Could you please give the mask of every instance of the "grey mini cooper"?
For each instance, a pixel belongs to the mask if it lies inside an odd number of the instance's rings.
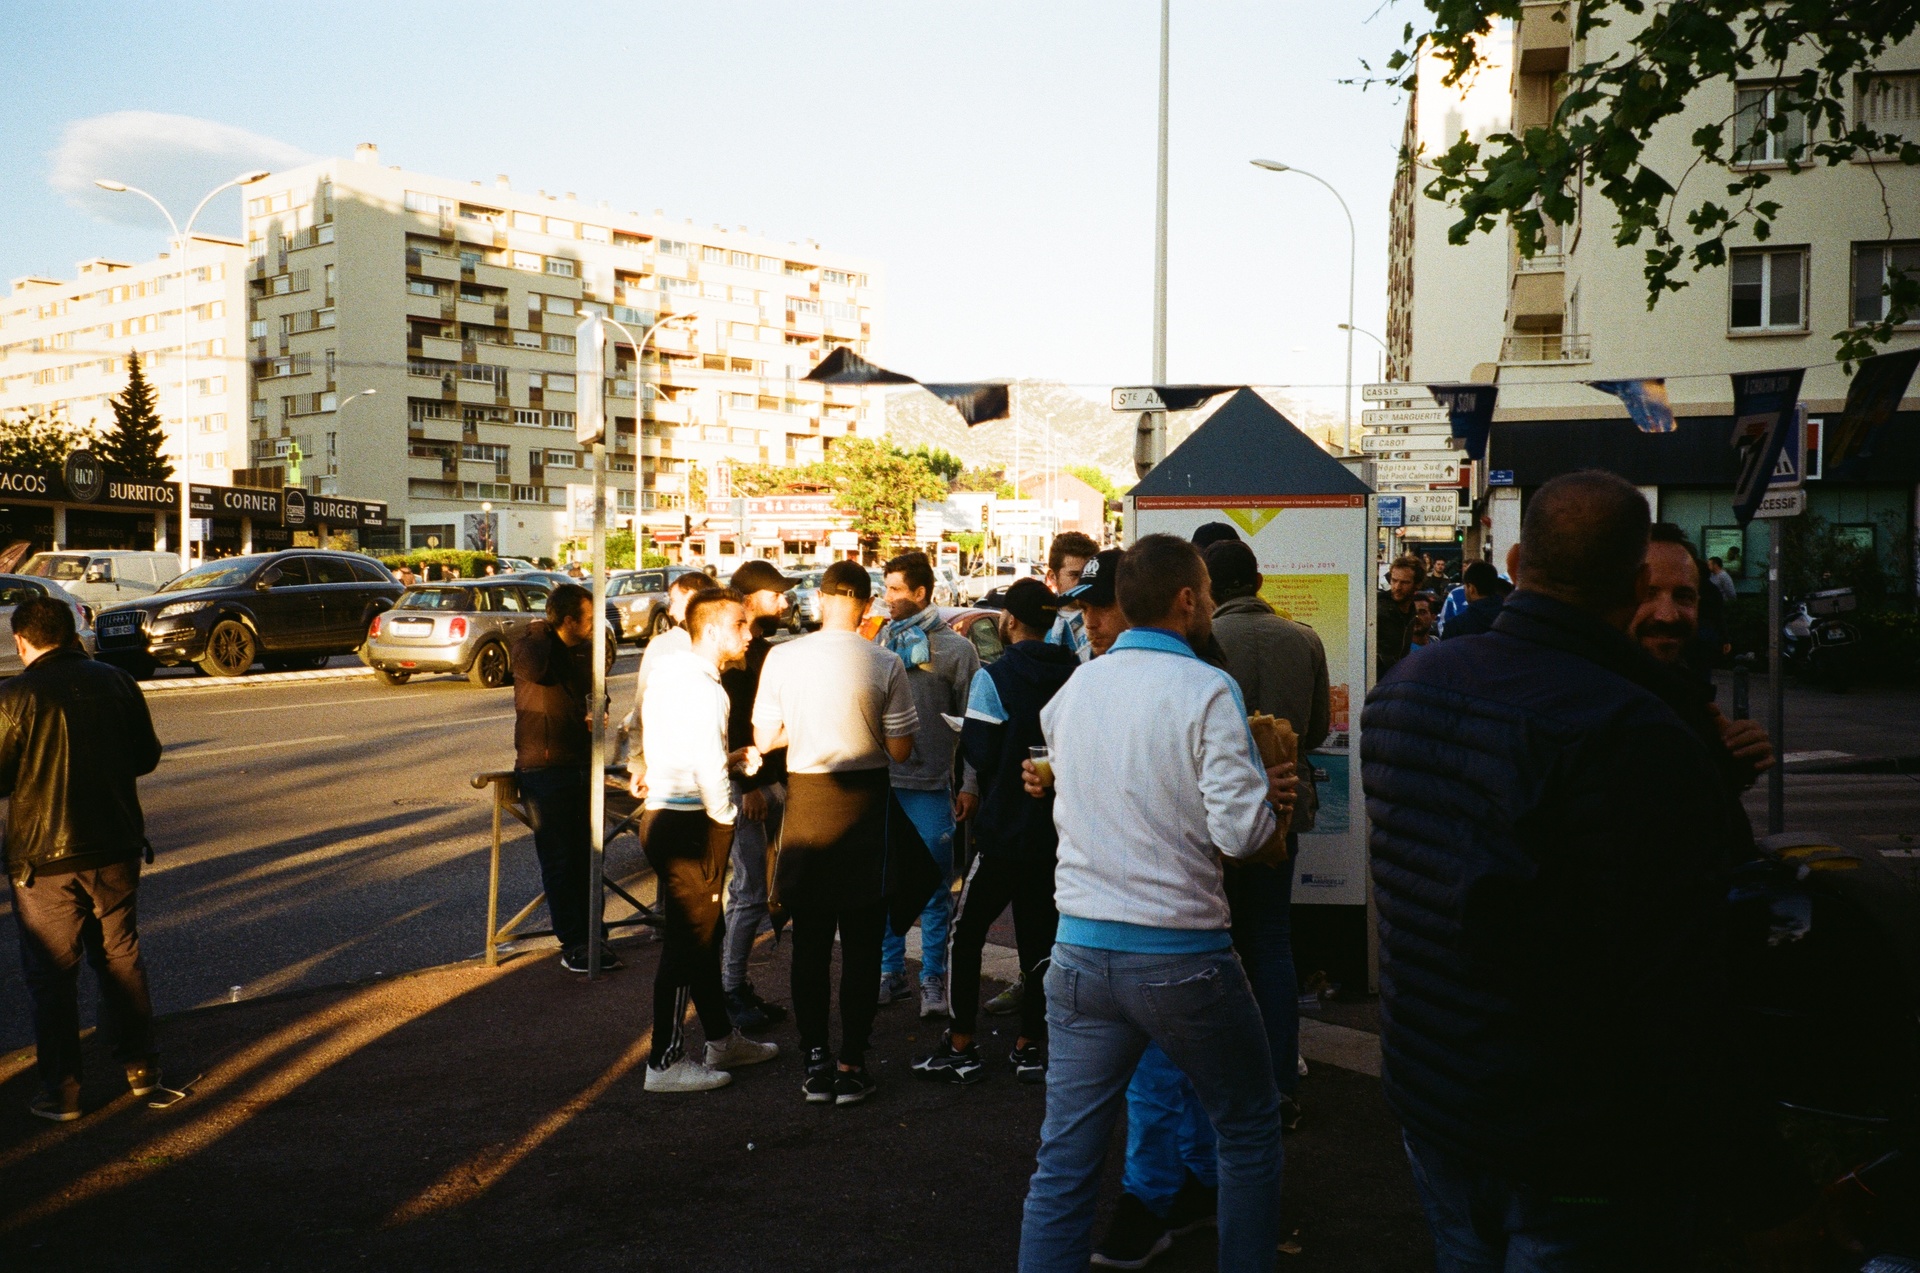
[[[510,682],[510,646],[535,620],[543,618],[549,587],[510,577],[411,586],[385,614],[377,617],[360,652],[363,660],[386,685],[404,685],[415,673],[464,673],[475,686],[497,688]]]

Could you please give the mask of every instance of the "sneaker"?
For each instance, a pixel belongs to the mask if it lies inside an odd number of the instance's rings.
[[[1165,1226],[1170,1236],[1179,1237],[1217,1223],[1217,1187],[1204,1184],[1189,1170],[1180,1189],[1169,1206]]]
[[[55,1122],[69,1122],[77,1120],[82,1116],[77,1086],[70,1092],[54,1092],[44,1090],[31,1101],[29,1108],[33,1115]]]
[[[1047,1065],[1044,1044],[1030,1042],[1024,1046],[1017,1045],[1009,1052],[1009,1059],[1014,1067],[1017,1081],[1029,1084],[1042,1084],[1046,1081]]]
[[[987,1014],[1000,1016],[1013,1015],[1019,1011],[1024,997],[1024,974],[1004,990],[992,998],[983,1006]]]
[[[903,971],[895,973],[883,973],[880,984],[878,996],[878,1003],[883,1006],[908,999],[911,994],[911,984],[907,973]]]
[[[748,1038],[737,1028],[720,1042],[708,1041],[705,1046],[705,1064],[709,1069],[728,1070],[769,1061],[779,1055],[779,1045],[774,1042],[760,1042]]]
[[[725,1071],[712,1068],[688,1056],[684,1056],[668,1067],[660,1070],[649,1064],[646,1068],[644,1088],[650,1092],[692,1092],[707,1091],[726,1086],[732,1081],[732,1075]]]
[[[945,1036],[936,1051],[913,1062],[911,1068],[916,1075],[931,1080],[966,1086],[985,1078],[984,1066],[976,1046],[971,1043],[963,1049],[953,1049],[950,1034]]]
[[[1134,1195],[1123,1193],[1103,1239],[1092,1256],[1092,1263],[1103,1268],[1141,1269],[1172,1245],[1172,1237],[1165,1222]]]
[[[137,1097],[149,1095],[160,1087],[160,1070],[156,1061],[129,1065],[124,1069],[131,1094]]]
[[[583,944],[565,949],[560,960],[563,969],[570,972],[584,974],[589,971],[587,946]],[[624,964],[610,946],[603,944],[601,948],[600,971],[606,972],[622,969]]]
[[[1303,1054],[1297,1054],[1296,1059],[1296,1072],[1298,1076],[1303,1078],[1308,1076],[1309,1071],[1308,1066]]]
[[[1280,1124],[1283,1133],[1292,1133],[1298,1130],[1302,1115],[1301,1107],[1295,1098],[1283,1095],[1280,1099]]]
[[[815,1048],[808,1052],[806,1060],[806,1075],[802,1088],[805,1099],[808,1103],[833,1103],[835,1096],[836,1069],[833,1057],[827,1049]]]
[[[865,1067],[861,1066],[850,1070],[839,1070],[835,1076],[834,1101],[837,1106],[853,1105],[863,1101],[877,1090],[877,1082]]]
[[[938,1016],[942,1017],[951,1016],[947,987],[947,981],[945,975],[922,976],[920,989],[921,993],[920,1017],[924,1019]]]
[[[749,1032],[759,1032],[785,1021],[788,1015],[785,1007],[765,1001],[750,984],[745,984],[726,992],[726,1000],[731,1018],[738,1027]]]

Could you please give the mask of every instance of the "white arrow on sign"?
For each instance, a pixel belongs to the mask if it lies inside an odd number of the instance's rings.
[[[1459,446],[1444,433],[1395,433],[1391,434],[1372,434],[1361,437],[1361,451],[1370,454],[1389,453],[1401,451],[1444,451],[1461,453]]]
[[[1155,387],[1115,387],[1111,394],[1111,409],[1116,412],[1131,412],[1166,409],[1164,401]]]
[[[1362,426],[1439,425],[1450,425],[1452,419],[1448,410],[1436,406],[1431,408],[1386,409],[1366,410],[1362,412]]]
[[[1414,399],[1431,399],[1428,387],[1424,384],[1402,383],[1375,383],[1362,385],[1361,396],[1363,401],[1394,401]]]
[[[1784,519],[1805,513],[1807,503],[1805,489],[1788,489],[1765,495],[1754,515],[1757,519]]]
[[[1455,460],[1427,460],[1375,461],[1373,468],[1373,478],[1376,485],[1407,483],[1458,483],[1460,467]]]

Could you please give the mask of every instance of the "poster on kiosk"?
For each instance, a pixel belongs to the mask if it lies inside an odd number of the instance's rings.
[[[1311,754],[1321,807],[1314,830],[1301,835],[1295,872],[1293,903],[1361,907],[1368,901],[1368,832],[1358,766],[1360,709],[1368,683],[1368,624],[1371,579],[1367,487],[1250,389],[1240,389],[1132,490],[1125,499],[1128,543],[1148,533],[1168,533],[1189,539],[1206,522],[1226,522],[1253,549],[1263,581],[1259,595],[1279,613],[1313,628],[1325,648],[1329,670],[1331,731],[1325,743]]]

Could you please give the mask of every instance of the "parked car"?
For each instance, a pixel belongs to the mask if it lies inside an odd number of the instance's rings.
[[[1032,562],[1001,561],[987,565],[959,581],[956,591],[959,604],[976,603],[987,593],[1005,588],[1018,578],[1043,576],[1044,572]]]
[[[87,607],[59,584],[48,578],[9,574],[0,574],[0,634],[0,676],[10,676],[23,670],[23,664],[12,640],[12,615],[18,605],[34,596],[51,596],[67,604],[74,614],[78,639],[90,655],[97,651],[95,636]]]
[[[157,666],[198,665],[211,676],[244,676],[258,660],[274,671],[323,666],[333,655],[355,652],[363,643],[374,616],[389,608],[404,590],[380,562],[361,554],[311,549],[296,549],[220,559],[204,564],[161,585],[151,596],[105,609],[96,620],[101,656],[144,678]]]
[[[794,632],[816,630],[821,624],[818,588],[824,570],[812,570],[804,574],[788,592],[789,612],[788,624]],[[872,601],[866,617],[868,621],[877,613],[883,616],[887,613],[884,598],[885,584],[884,575],[880,570],[870,568],[868,572],[871,582]]]
[[[944,607],[940,607],[940,617],[953,631],[966,638],[973,644],[983,665],[993,662],[1004,652],[1005,646],[999,634],[1000,611],[978,607]]]
[[[501,576],[468,581],[410,586],[389,611],[375,616],[359,656],[385,685],[404,685],[415,673],[452,673],[465,675],[476,687],[497,688],[510,682],[510,646],[544,611],[550,588],[515,576]]]
[[[550,591],[561,584],[568,583],[579,585],[591,591],[591,579],[576,579],[562,571],[531,570],[513,573],[510,577],[518,580],[538,582]],[[609,597],[606,607],[607,621],[613,635],[612,642],[616,648],[622,627],[622,614],[613,597],[613,585],[621,576],[632,572],[615,572],[609,580]]]
[[[519,573],[532,571],[539,568],[532,561],[520,558],[502,556],[496,558],[500,573]]]
[[[934,604],[942,606],[955,606],[958,602],[957,586],[959,581],[956,572],[951,566],[942,565],[933,567],[935,580],[931,599]]]
[[[621,639],[641,644],[666,631],[670,625],[667,607],[667,591],[674,579],[684,575],[703,573],[682,565],[626,572],[609,582],[610,609]]]
[[[178,556],[172,553],[126,550],[70,550],[34,554],[19,571],[21,575],[52,580],[84,604],[98,610],[117,603],[152,594],[157,588],[181,573]]]

